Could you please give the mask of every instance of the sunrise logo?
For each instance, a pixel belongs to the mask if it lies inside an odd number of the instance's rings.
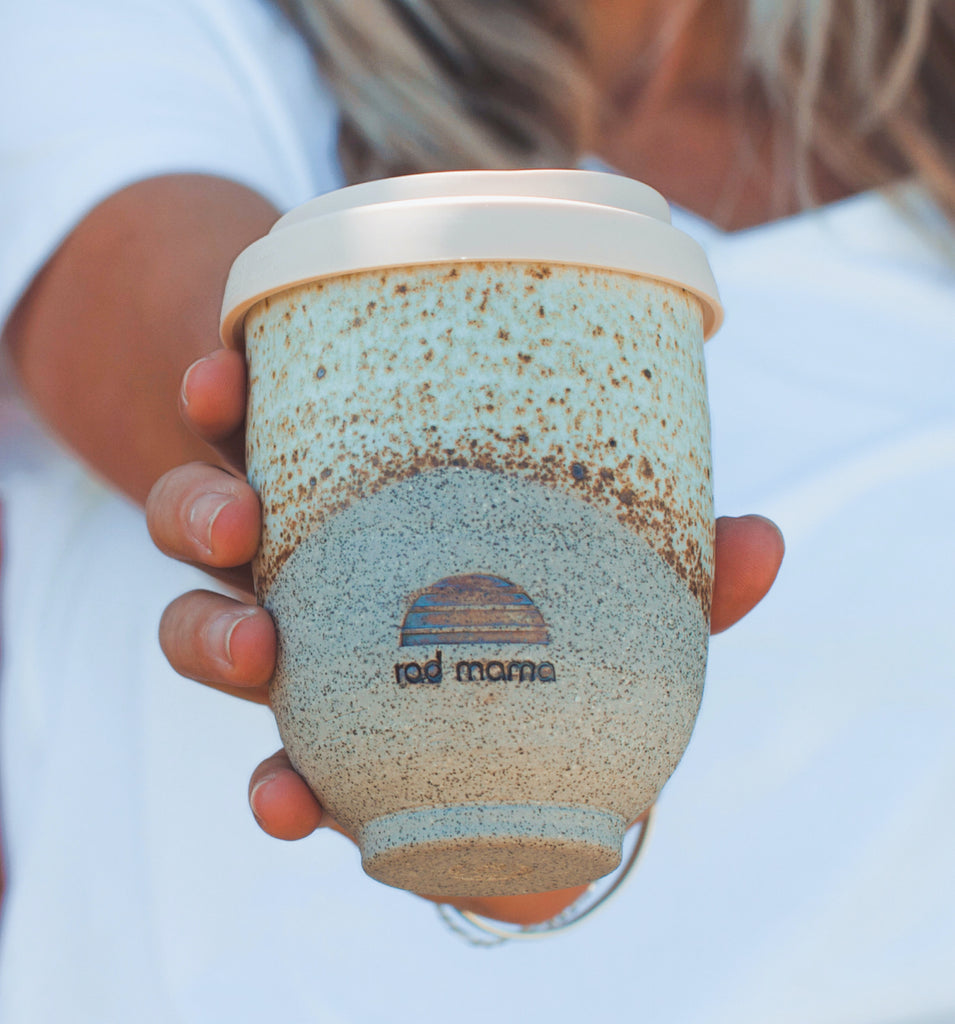
[[[546,623],[532,599],[513,583],[495,576],[480,574],[469,574],[443,579],[418,596],[406,614],[402,627],[400,643],[402,647],[425,646],[435,647],[465,644],[548,644],[549,638]]]

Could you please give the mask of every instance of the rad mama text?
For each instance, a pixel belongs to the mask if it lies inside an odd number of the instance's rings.
[[[530,682],[535,681],[550,682],[556,680],[555,666],[549,662],[482,660],[461,660],[455,665],[454,672],[457,681],[509,681]],[[443,677],[442,651],[436,650],[434,658],[421,664],[417,662],[399,663],[394,666],[396,683],[402,688],[410,684],[441,684]]]

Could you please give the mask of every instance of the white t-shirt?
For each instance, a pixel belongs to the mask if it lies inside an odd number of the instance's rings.
[[[706,245],[729,315],[708,349],[718,512],[771,514],[788,534],[788,556],[774,593],[740,625],[714,641],[703,709],[688,753],[661,798],[656,827],[638,871],[616,902],[580,929],[554,940],[476,951],[445,930],[429,904],[366,879],[351,844],[329,832],[287,845],[261,834],[246,807],[248,772],[279,744],[269,713],[175,677],[158,650],[155,625],[167,600],[204,580],[152,550],[140,514],[41,435],[9,399],[0,408],[0,479],[4,507],[3,676],[0,682],[0,780],[9,883],[0,933],[0,1018],[5,1024],[311,1021],[379,1022],[621,1019],[738,1024],[777,1022],[918,1024],[955,1017],[955,742],[955,641],[949,622],[955,563],[950,514],[955,502],[955,272],[882,196],[868,195],[766,227],[728,236],[687,215],[677,220]],[[237,177],[285,208],[340,183],[334,159],[334,110],[295,34],[259,0],[34,0],[0,12],[0,94],[17,98],[0,120],[0,321],[58,242],[98,200],[140,177],[182,169]]]

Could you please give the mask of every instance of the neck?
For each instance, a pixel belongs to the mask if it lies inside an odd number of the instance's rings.
[[[798,202],[791,180],[778,181],[774,173],[774,131],[768,108],[741,82],[738,44],[743,28],[738,11],[724,0],[684,0],[680,2],[635,4],[630,0],[594,0],[592,55],[598,87],[605,98],[596,147],[599,155],[618,170],[653,186],[673,202],[731,230],[756,225],[796,211]],[[822,200],[827,201],[844,194],[836,184],[823,181]]]

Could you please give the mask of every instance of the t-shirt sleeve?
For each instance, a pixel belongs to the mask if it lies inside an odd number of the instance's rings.
[[[33,0],[0,9],[0,36],[5,42],[0,81],[5,110],[0,118],[0,327],[38,270],[84,215],[109,195],[138,180],[167,173],[205,173],[230,178],[257,190],[283,210],[339,183],[334,150],[336,113],[302,42],[265,0]]]

